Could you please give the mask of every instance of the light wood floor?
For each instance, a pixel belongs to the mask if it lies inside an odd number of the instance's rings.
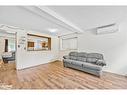
[[[0,58],[0,65],[3,64],[2,60]]]
[[[31,68],[25,69],[20,71],[16,71],[15,69],[15,65],[14,64],[12,65],[11,63],[11,69],[0,71],[0,82],[5,84],[8,85],[12,85],[13,89],[127,89],[127,78],[126,78],[123,76],[118,75],[110,73],[106,73],[106,71],[101,78],[88,74],[87,73],[72,69],[63,67],[63,66],[62,62],[58,61],[50,63],[46,64],[45,64]],[[10,64],[8,64],[8,69],[10,66]]]

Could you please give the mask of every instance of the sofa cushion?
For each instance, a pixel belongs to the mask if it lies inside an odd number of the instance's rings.
[[[82,67],[82,63],[83,62],[79,61],[72,60],[71,64]]]
[[[101,66],[105,66],[106,64],[107,63],[103,60],[97,60],[96,64]]]
[[[71,52],[70,51],[69,56],[78,56],[78,52]]]
[[[98,59],[96,58],[86,58],[86,62],[91,63],[96,63]]]
[[[4,58],[12,57],[12,52],[4,52],[2,55],[3,59]]]
[[[86,58],[84,57],[77,57],[77,61],[79,61],[86,62]]]
[[[63,62],[69,64],[77,66],[81,66],[82,68],[82,62],[81,61],[77,61],[69,59],[63,59]]]
[[[92,58],[103,59],[103,55],[98,53],[88,53],[87,56],[88,58]]]
[[[71,60],[77,60],[77,57],[73,56],[69,56]]]
[[[84,62],[82,63],[83,67],[84,68],[85,68],[93,70],[97,70],[98,71],[102,70],[102,66],[100,66],[90,63]]]
[[[79,52],[81,53],[78,53],[78,57],[87,57],[87,53],[83,52]]]

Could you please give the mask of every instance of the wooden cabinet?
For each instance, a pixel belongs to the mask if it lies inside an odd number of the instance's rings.
[[[28,47],[34,47],[34,42],[29,42],[28,40]]]

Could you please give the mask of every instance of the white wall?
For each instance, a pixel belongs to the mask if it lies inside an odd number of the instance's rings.
[[[42,33],[31,31],[18,31],[17,34],[17,44],[18,42],[17,47],[17,69],[22,69],[30,67],[35,66],[42,64],[43,64],[57,60],[58,60],[58,50],[59,44],[58,46],[59,42],[58,37],[52,36],[47,35]],[[18,46],[21,36],[23,36],[27,37],[27,33],[31,33],[33,34],[46,36],[51,37],[51,51],[30,51],[24,50],[24,46],[25,48],[27,44],[25,42],[25,45],[21,45],[21,46],[19,49]],[[26,41],[27,43],[27,40]]]
[[[0,37],[0,59],[2,59],[2,56],[1,56],[4,51],[5,41],[4,43],[4,38],[2,37]]]
[[[59,60],[63,61],[62,60],[64,55],[68,55],[69,53],[69,52],[73,51],[77,51],[77,49],[73,50],[64,50],[62,47],[62,39],[64,39],[76,37],[79,36],[75,33],[73,33],[71,34],[59,37]],[[72,43],[73,43],[73,42],[72,41]]]
[[[120,23],[119,27],[119,31],[115,33],[100,35],[95,35],[88,31],[88,32],[81,35],[79,35],[78,44],[79,48],[78,49],[79,51],[92,52],[96,52],[104,54],[104,57],[107,63],[107,66],[103,69],[106,71],[115,73],[119,74],[123,74],[123,75],[127,74],[127,57],[126,59],[127,55],[127,31],[126,33],[127,29],[126,26],[127,24],[125,23]]]
[[[93,52],[101,53],[103,54],[107,64],[107,66],[102,70],[106,71],[119,74],[126,75],[127,73],[127,27],[126,29],[127,23],[120,23],[119,27],[119,31],[115,33],[99,35],[94,34],[94,30],[90,31],[86,31],[86,32],[82,34],[78,34],[78,51],[79,51],[83,52],[82,51],[90,53]],[[62,59],[62,56],[67,54],[71,51],[60,51],[59,56],[60,54],[60,59]]]

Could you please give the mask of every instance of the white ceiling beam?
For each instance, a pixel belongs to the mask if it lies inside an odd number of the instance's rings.
[[[49,8],[44,6],[37,6],[37,7],[51,16],[60,21],[74,29],[78,32],[84,32],[84,31],[69,21],[67,20],[63,17],[58,14]]]
[[[83,30],[73,24],[62,17],[60,16],[56,13],[50,9],[46,7],[42,6],[44,7],[40,6],[27,6],[29,7],[25,6],[24,8],[37,15],[38,15],[43,18],[47,18],[45,19],[48,20],[62,27],[75,33],[78,32],[76,33],[80,33],[85,32]],[[50,18],[51,17],[53,18]]]
[[[61,27],[74,32],[78,32],[76,31],[72,28],[69,26],[68,26],[60,21],[59,22],[56,18],[55,20],[54,17],[45,12],[41,9],[37,7],[33,6],[24,6],[24,7],[26,10],[31,12],[35,14],[36,15],[37,15],[46,20],[50,21],[50,22],[55,24]]]

